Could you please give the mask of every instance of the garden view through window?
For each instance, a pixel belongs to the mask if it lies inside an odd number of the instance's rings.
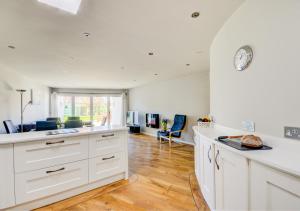
[[[64,122],[71,116],[75,116],[80,117],[84,124],[97,126],[118,125],[122,125],[123,105],[123,101],[122,96],[98,96],[76,95],[72,96],[64,95],[59,95],[57,99],[57,107],[58,115]]]

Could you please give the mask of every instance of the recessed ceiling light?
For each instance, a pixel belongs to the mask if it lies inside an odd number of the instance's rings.
[[[186,64],[186,66],[190,66],[190,64]]]
[[[55,8],[57,8],[73,14],[77,14],[78,11],[81,3],[81,0],[37,0],[40,2],[46,4]]]
[[[86,32],[84,32],[83,35],[87,37],[91,36],[90,35],[90,33]]]
[[[199,17],[200,13],[198,12],[193,12],[191,16],[192,18],[196,18]]]
[[[8,48],[13,49],[17,48],[16,47],[12,45],[8,45]]]
[[[158,74],[156,73],[153,75],[158,76]]]
[[[150,52],[147,54],[151,56],[155,54],[153,52]]]

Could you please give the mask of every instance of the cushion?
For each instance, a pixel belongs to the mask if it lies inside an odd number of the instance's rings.
[[[182,115],[176,114],[174,119],[174,123],[171,129],[171,131],[174,131],[183,130],[185,126],[186,122],[186,115]],[[172,134],[173,137],[178,137],[178,139],[181,135],[181,132],[177,132]]]

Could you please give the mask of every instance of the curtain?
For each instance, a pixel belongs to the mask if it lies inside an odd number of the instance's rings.
[[[51,95],[50,100],[50,116],[53,117],[58,117],[58,99],[57,101],[58,94],[55,92],[54,91]]]
[[[129,105],[128,98],[128,93],[126,92],[124,93],[122,93],[122,97],[123,101],[122,99],[123,104],[123,108],[122,121],[123,126],[127,125],[126,124],[126,117],[129,107],[128,109]]]

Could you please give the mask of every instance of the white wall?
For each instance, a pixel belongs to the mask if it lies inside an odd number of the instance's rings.
[[[218,123],[231,127],[237,128],[241,128],[241,121],[249,119],[255,121],[257,132],[278,136],[283,136],[283,126],[300,126],[300,100],[299,96],[300,85],[299,81],[300,75],[300,61],[299,57],[300,43],[300,29],[299,25],[300,15],[300,0],[248,0],[237,10],[218,33],[211,47],[211,112]],[[254,51],[254,58],[250,67],[243,72],[238,72],[234,69],[233,62],[233,58],[237,49],[244,45],[251,45]]]
[[[16,125],[20,123],[20,94],[14,90],[19,89],[26,89],[27,91],[24,95],[24,102],[28,102],[30,99],[30,89],[33,89],[35,93],[39,93],[40,99],[40,105],[29,105],[25,111],[24,116],[24,122],[27,123],[38,120],[44,120],[48,116],[49,110],[49,88],[29,79],[18,74],[8,69],[1,66],[0,69],[0,103],[1,107],[0,112],[0,132],[4,132],[3,120],[11,119]]]
[[[139,111],[139,120],[142,126],[142,131],[149,134],[156,135],[156,129],[148,128],[145,127],[145,112],[161,114],[160,119],[167,118],[173,121],[174,115],[177,114],[183,114],[187,115],[187,123],[186,130],[183,136],[186,141],[192,141],[193,135],[192,126],[195,125],[198,118],[209,113],[209,75],[207,71],[203,73],[195,73],[164,81],[161,81],[143,86],[135,88],[129,90],[129,110],[134,110]],[[172,121],[170,125],[171,127]]]

